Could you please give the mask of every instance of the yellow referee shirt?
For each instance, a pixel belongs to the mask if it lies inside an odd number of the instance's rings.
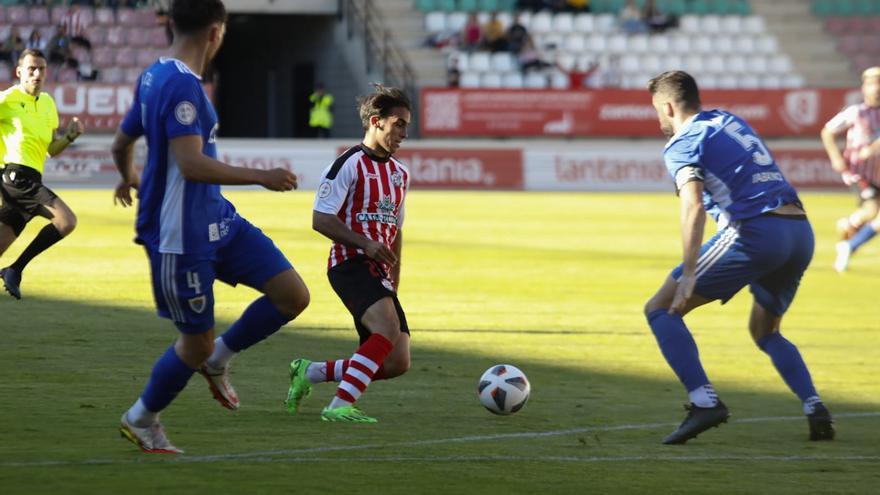
[[[49,146],[53,140],[55,131],[59,124],[58,113],[53,99],[48,93],[42,92],[35,98],[16,85],[0,93],[0,165],[14,163],[31,167],[42,174]]]

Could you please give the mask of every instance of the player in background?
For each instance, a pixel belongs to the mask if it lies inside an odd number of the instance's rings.
[[[678,429],[662,440],[666,444],[680,444],[727,420],[730,411],[719,399],[701,365],[697,347],[682,318],[693,309],[715,300],[726,302],[747,284],[754,297],[749,323],[751,335],[758,347],[767,354],[787,385],[801,399],[808,422],[811,440],[831,440],[834,435],[831,417],[816,391],[808,370],[797,348],[780,333],[780,323],[795,294],[801,278],[811,259],[814,247],[813,233],[797,194],[785,179],[763,142],[745,121],[734,115],[720,110],[702,111],[697,83],[688,73],[672,70],[654,77],[648,85],[663,134],[669,139],[664,150],[665,163],[674,180],[681,204],[681,232],[683,244],[683,262],[675,268],[656,294],[646,303],[645,314],[663,355],[690,395],[689,413]],[[701,247],[707,210],[719,224],[719,231]]]
[[[839,272],[845,272],[851,256],[859,247],[874,237],[880,228],[880,198],[878,194],[880,190],[880,65],[865,70],[862,75],[863,102],[846,108],[830,120],[821,131],[821,137],[833,169],[840,173],[845,184],[852,187],[858,194],[859,209],[838,221],[838,227],[842,240],[836,244],[837,255],[833,267]],[[846,148],[842,152],[836,140],[846,134]]]
[[[65,134],[56,136],[59,119],[54,101],[50,94],[41,91],[47,74],[47,59],[40,50],[27,49],[20,54],[15,71],[20,83],[0,93],[0,163],[2,167],[0,219],[0,256],[18,238],[28,222],[36,216],[41,216],[50,220],[13,263],[0,271],[6,291],[16,299],[21,299],[20,285],[23,270],[32,259],[71,233],[76,225],[76,216],[66,203],[41,182],[46,157],[60,154],[83,133],[84,127],[76,117],[71,118]]]
[[[410,365],[410,336],[405,315],[397,296],[400,280],[404,202],[411,178],[408,169],[392,156],[406,137],[411,117],[411,105],[407,96],[399,89],[377,85],[374,93],[359,100],[359,112],[365,133],[362,143],[349,149],[324,171],[314,204],[313,228],[333,241],[328,262],[328,277],[331,285],[353,317],[360,339],[360,346],[350,359],[314,362],[304,359],[294,359],[290,365],[290,388],[285,402],[290,414],[296,413],[303,398],[310,394],[312,384],[322,382],[339,382],[335,396],[321,414],[322,420],[374,424],[377,420],[364,414],[354,404],[373,380],[394,378],[406,372]]]
[[[134,100],[113,141],[112,152],[122,178],[114,197],[125,206],[132,205],[131,188],[139,190],[135,242],[144,245],[151,269],[154,296],[159,316],[171,319],[181,334],[157,361],[142,395],[121,418],[120,433],[148,453],[181,453],[167,438],[158,417],[184,387],[196,370],[205,377],[215,399],[228,409],[238,409],[239,400],[227,377],[231,357],[263,340],[301,313],[309,303],[309,292],[298,274],[269,238],[237,213],[233,205],[221,195],[220,185],[257,184],[274,191],[286,191],[297,187],[296,177],[286,169],[254,170],[230,166],[216,159],[217,116],[200,83],[200,75],[221,46],[225,31],[226,11],[221,0],[174,0],[169,10],[174,34],[171,58],[162,58],[143,72],[137,84]],[[263,293],[222,336],[214,338],[214,279],[233,285],[242,283]],[[132,162],[135,141],[145,135],[148,147],[147,162],[139,179]]]

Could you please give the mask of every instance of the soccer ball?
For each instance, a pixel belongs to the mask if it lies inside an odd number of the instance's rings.
[[[530,384],[525,374],[519,369],[514,366],[505,364],[500,364],[490,367],[481,377],[477,389],[480,401],[485,408],[494,414],[507,415],[519,411],[526,403],[530,394]]]

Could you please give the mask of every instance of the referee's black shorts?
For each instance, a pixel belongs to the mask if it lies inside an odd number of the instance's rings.
[[[0,222],[12,228],[16,235],[20,235],[27,223],[35,216],[48,214],[44,207],[50,206],[57,196],[54,192],[43,184],[41,174],[33,168],[16,164],[6,164],[2,171],[2,178],[0,178],[0,195],[2,195],[2,205],[0,205]]]
[[[372,332],[361,323],[361,319],[368,308],[381,299],[388,297],[392,299],[400,324],[400,332],[410,334],[405,314],[395,292],[389,277],[380,263],[364,255],[358,255],[330,268],[328,272],[328,278],[332,287],[352,315],[362,344],[370,337]]]

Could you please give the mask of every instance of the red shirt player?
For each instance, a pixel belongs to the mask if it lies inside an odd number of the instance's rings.
[[[291,383],[286,404],[290,414],[296,413],[303,398],[309,394],[313,383],[339,381],[335,396],[321,414],[323,420],[365,423],[376,423],[353,405],[373,380],[394,378],[406,372],[410,365],[410,337],[405,315],[397,297],[399,283],[402,242],[401,228],[404,216],[404,202],[410,181],[409,170],[392,156],[406,137],[411,115],[411,106],[408,98],[401,90],[377,85],[374,93],[361,99],[359,111],[365,133],[363,142],[345,152],[324,172],[316,197],[313,215],[313,228],[333,241],[328,262],[328,277],[333,288],[352,315],[360,338],[360,346],[350,359],[313,362],[305,359],[294,359],[290,366]]]
[[[830,120],[822,131],[821,136],[833,168],[842,175],[844,182],[855,189],[859,196],[859,209],[838,221],[838,227],[842,240],[836,246],[837,256],[833,267],[840,272],[846,270],[851,255],[863,244],[875,236],[880,226],[880,196],[880,102],[880,66],[866,69],[862,75],[863,103],[849,106]],[[846,146],[842,153],[838,145],[837,138],[846,134]]]

